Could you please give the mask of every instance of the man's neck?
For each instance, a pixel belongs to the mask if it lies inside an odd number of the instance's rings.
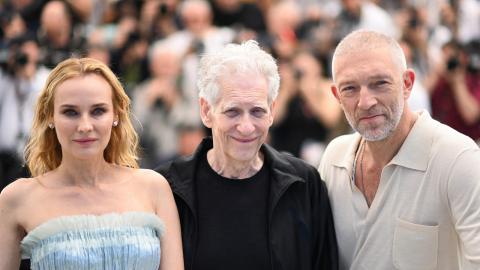
[[[365,156],[367,156],[374,161],[377,165],[381,165],[382,169],[388,162],[390,162],[393,158],[398,152],[408,135],[416,121],[418,117],[418,114],[409,110],[405,112],[397,128],[390,136],[383,140],[379,141],[365,141]]]
[[[254,159],[246,161],[241,161],[231,160],[215,152],[216,150],[212,149],[207,152],[207,158],[208,162],[212,169],[220,175],[226,178],[235,179],[244,179],[249,178],[256,174],[262,167],[264,161],[263,156],[260,152]]]

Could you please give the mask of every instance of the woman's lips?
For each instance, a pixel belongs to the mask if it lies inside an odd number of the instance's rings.
[[[78,139],[72,140],[75,142],[81,144],[88,144],[93,142],[97,140],[94,138],[86,138],[84,139]]]

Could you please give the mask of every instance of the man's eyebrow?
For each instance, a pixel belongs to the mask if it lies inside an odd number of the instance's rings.
[[[379,75],[374,75],[368,78],[371,80],[374,79],[372,80],[381,79],[392,79],[392,76],[391,76],[387,74],[377,74]]]
[[[224,104],[226,105],[222,106],[222,110],[226,110],[238,107],[236,104]]]
[[[355,84],[355,82],[351,80],[346,80],[348,81],[340,81],[338,84],[339,88],[345,85],[348,85]]]

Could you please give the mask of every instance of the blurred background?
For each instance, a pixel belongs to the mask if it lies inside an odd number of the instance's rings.
[[[32,120],[35,100],[42,88],[50,70],[61,61],[72,56],[97,58],[110,66],[120,79],[132,101],[133,114],[132,119],[141,138],[141,167],[150,168],[176,157],[191,154],[202,138],[210,133],[201,124],[198,109],[196,82],[196,71],[201,53],[214,51],[228,43],[254,39],[277,59],[281,75],[281,87],[277,103],[278,112],[270,134],[269,143],[279,150],[289,152],[316,166],[319,162],[326,144],[334,137],[351,132],[340,108],[330,91],[331,79],[331,57],[336,44],[350,31],[361,28],[376,30],[395,37],[404,49],[410,67],[416,71],[417,77],[409,104],[415,110],[427,110],[436,119],[480,142],[480,0],[308,0],[286,1],[264,0],[143,0],[73,0],[57,1],[35,0],[5,0],[0,3],[0,188],[17,178],[29,174],[24,166],[23,151]]]

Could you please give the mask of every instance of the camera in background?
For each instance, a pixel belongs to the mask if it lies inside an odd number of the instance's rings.
[[[480,72],[480,41],[474,40],[464,45],[459,43],[455,41],[451,41],[447,43],[442,47],[445,49],[450,50],[450,55],[446,63],[446,69],[450,72],[458,69],[459,68],[465,68],[468,72],[475,73]]]
[[[36,41],[34,38],[28,35],[24,35],[10,40],[6,48],[2,48],[0,52],[0,66],[2,70],[13,76],[21,69],[26,66],[29,61],[29,57],[26,53],[22,51],[21,47],[26,43],[32,41]]]
[[[451,56],[447,61],[447,70],[449,71],[453,71],[457,69],[460,63],[459,62],[458,56]]]

